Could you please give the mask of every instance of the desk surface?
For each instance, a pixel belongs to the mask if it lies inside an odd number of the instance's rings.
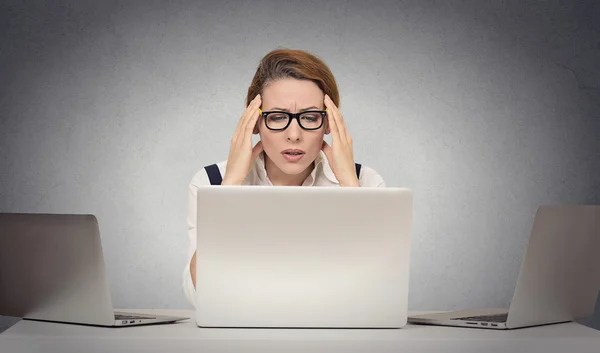
[[[133,312],[186,316],[192,319],[173,324],[116,328],[106,328],[22,320],[0,335],[0,352],[100,352],[111,351],[164,352],[168,351],[185,352],[280,352],[284,351],[303,352],[414,352],[474,352],[478,351],[493,352],[600,352],[600,332],[574,322],[513,330],[501,331],[470,328],[441,327],[409,324],[402,329],[247,329],[197,328],[194,319],[194,310],[123,310]]]

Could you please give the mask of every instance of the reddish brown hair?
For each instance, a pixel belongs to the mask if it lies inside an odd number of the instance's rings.
[[[276,49],[264,56],[259,65],[248,90],[246,101],[246,107],[255,98],[257,94],[262,94],[264,88],[271,82],[279,79],[288,78],[293,78],[303,80],[309,80],[313,82],[326,94],[332,99],[336,106],[340,107],[340,101],[338,88],[334,76],[328,67],[321,59],[310,53],[302,50],[280,49]]]

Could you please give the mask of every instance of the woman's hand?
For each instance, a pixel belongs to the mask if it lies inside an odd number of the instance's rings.
[[[352,139],[346,127],[340,112],[328,95],[325,95],[324,103],[328,110],[327,114],[328,124],[332,137],[332,147],[325,141],[323,141],[322,148],[327,158],[336,178],[339,182],[341,186],[359,186],[359,182],[356,173],[353,151],[353,146]]]
[[[261,104],[261,98],[258,94],[248,105],[239,122],[231,141],[231,145],[226,168],[226,172],[221,185],[241,185],[248,174],[254,161],[263,150],[262,144],[260,141],[252,148],[252,134],[259,116],[259,108]]]

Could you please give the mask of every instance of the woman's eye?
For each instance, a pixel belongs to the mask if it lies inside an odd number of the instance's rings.
[[[311,122],[319,121],[317,120],[321,117],[320,116],[314,115],[306,115],[301,117],[303,118],[301,119]]]
[[[288,118],[287,117],[286,115],[273,115],[268,117],[270,121],[280,121]]]

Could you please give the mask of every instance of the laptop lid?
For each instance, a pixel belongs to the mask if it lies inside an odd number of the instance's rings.
[[[543,205],[538,208],[534,221],[528,246],[524,257],[507,319],[507,327],[513,328],[568,321],[590,316],[593,312],[600,289],[600,205]]]
[[[197,325],[209,327],[402,327],[406,324],[408,295],[410,240],[412,231],[412,191],[402,188],[341,188],[254,186],[203,186],[198,189],[196,313]]]
[[[97,219],[92,215],[27,214],[9,213],[0,213],[0,315],[4,315],[51,321],[103,325],[112,325],[115,321],[105,269]]]

